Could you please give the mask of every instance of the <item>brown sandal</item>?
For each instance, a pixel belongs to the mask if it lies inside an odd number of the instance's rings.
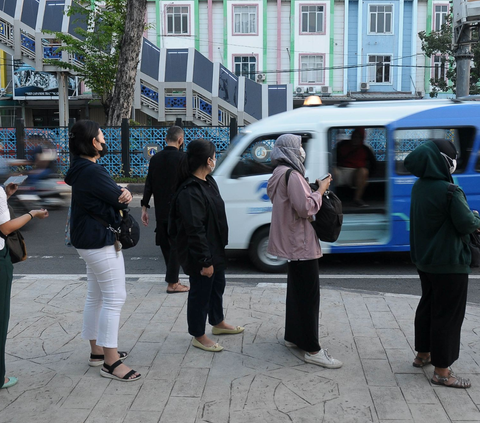
[[[469,379],[465,378],[461,378],[454,375],[453,371],[451,371],[447,377],[440,377],[435,371],[433,377],[431,380],[432,384],[455,388],[466,389],[471,387],[471,383]],[[454,382],[449,384],[448,381],[453,377]],[[436,380],[433,379],[436,378]]]
[[[417,368],[421,368],[431,363],[431,356],[429,356],[426,358],[419,357],[417,354],[412,364],[413,366]]]
[[[168,295],[169,294],[184,293],[185,293],[189,291],[190,289],[188,286],[184,285],[183,285],[179,282],[178,282],[174,285],[173,289],[169,290],[168,287],[166,291]]]

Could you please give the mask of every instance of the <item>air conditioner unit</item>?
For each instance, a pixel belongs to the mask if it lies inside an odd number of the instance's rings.
[[[296,93],[299,94],[303,93],[304,91],[305,90],[301,87],[300,86],[296,87]]]
[[[266,80],[266,75],[264,74],[257,74],[256,80],[258,81],[256,82],[262,82]]]
[[[315,92],[315,87],[313,86],[309,86],[308,88],[307,86],[306,92],[310,94],[314,94]]]
[[[332,92],[332,87],[328,86],[321,86],[320,89],[322,91],[320,91],[322,95],[330,95]]]
[[[360,85],[360,90],[365,91],[369,89],[370,87],[368,82],[361,82]]]

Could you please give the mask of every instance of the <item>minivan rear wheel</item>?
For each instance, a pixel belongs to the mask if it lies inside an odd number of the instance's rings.
[[[264,227],[256,232],[252,238],[248,252],[251,261],[259,270],[270,273],[285,272],[287,268],[287,261],[283,259],[280,259],[267,253],[267,249],[269,237],[269,227]]]

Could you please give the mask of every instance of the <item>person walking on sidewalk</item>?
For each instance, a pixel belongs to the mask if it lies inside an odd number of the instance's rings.
[[[119,211],[127,208],[132,199],[131,192],[118,186],[110,176],[107,169],[95,162],[106,154],[107,148],[102,131],[97,123],[89,120],[82,120],[72,125],[69,141],[70,152],[74,156],[64,181],[72,187],[72,196],[70,226],[71,243],[77,250],[80,256],[86,263],[88,286],[83,318],[82,338],[89,341],[91,349],[89,365],[94,367],[104,365],[99,374],[104,377],[126,382],[136,381],[142,376],[122,363],[129,354],[117,350],[120,313],[126,298],[124,257],[113,232],[108,229],[94,217],[102,219],[113,227],[118,227],[121,219]]]
[[[418,271],[421,283],[422,295],[416,311],[415,320],[415,349],[417,353],[412,366],[421,367],[431,363],[435,368],[431,382],[436,385],[441,385],[456,388],[469,388],[471,384],[469,379],[458,377],[449,368],[459,358],[461,329],[465,315],[471,256],[468,244],[469,234],[480,228],[480,217],[470,210],[464,192],[457,186],[450,199],[448,194],[449,188],[453,183],[452,174],[456,167],[457,152],[453,143],[444,139],[427,141],[418,147],[406,157],[404,162],[406,169],[419,178],[413,186],[411,197],[410,220],[410,235],[411,257]]]
[[[244,327],[228,325],[224,320],[223,307],[223,296],[226,284],[225,273],[227,262],[224,248],[228,243],[228,229],[225,206],[217,185],[211,174],[216,167],[215,146],[211,141],[199,139],[191,142],[187,148],[187,157],[183,165],[184,169],[179,188],[173,201],[170,216],[169,232],[176,246],[183,269],[189,275],[190,287],[187,304],[187,320],[189,334],[193,336],[192,345],[203,350],[215,352],[223,351],[223,347],[209,338],[205,333],[207,315],[214,335],[237,334],[244,332]]]
[[[12,376],[6,377],[5,354],[5,350],[10,313],[10,301],[13,276],[13,265],[10,258],[9,250],[4,238],[0,237],[0,382],[0,389],[11,387],[17,383],[18,379]],[[42,219],[49,217],[48,211],[44,209],[38,210],[33,210],[16,218],[11,219],[7,201],[10,196],[16,192],[18,185],[14,184],[9,184],[5,187],[0,187],[0,232],[6,236],[19,229],[35,218]]]
[[[305,351],[304,361],[328,368],[339,368],[343,363],[331,357],[320,345],[318,336],[320,296],[318,260],[322,255],[318,238],[314,229],[310,222],[322,205],[322,195],[328,188],[332,179],[331,176],[321,181],[317,179],[318,190],[313,193],[305,177],[305,153],[300,135],[284,134],[277,138],[271,154],[271,162],[275,168],[267,186],[267,193],[273,204],[269,241],[267,250],[269,254],[288,260],[285,336],[285,345],[289,347],[297,347]],[[286,185],[286,172],[290,169],[293,170]]]
[[[166,147],[151,158],[145,184],[143,197],[141,201],[142,211],[141,219],[144,225],[148,227],[149,221],[148,209],[151,196],[153,193],[154,199],[156,226],[156,245],[160,246],[165,261],[166,271],[167,293],[170,294],[188,292],[189,288],[179,282],[179,270],[180,266],[176,251],[172,247],[171,241],[168,235],[168,217],[172,199],[176,191],[178,184],[179,165],[185,153],[182,152],[184,141],[184,130],[178,126],[173,126],[168,129],[166,137]]]

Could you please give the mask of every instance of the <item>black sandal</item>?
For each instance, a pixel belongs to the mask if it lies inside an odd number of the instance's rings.
[[[90,358],[87,364],[91,367],[96,367],[100,366],[104,364],[104,355],[92,354],[90,354]],[[128,356],[128,352],[118,352],[119,356],[119,358],[121,361],[125,360]],[[91,361],[93,360],[99,360],[97,361]]]
[[[421,368],[429,364],[431,364],[431,358],[430,354],[427,358],[418,357],[420,356],[417,355],[414,360],[412,364],[413,366],[417,368]]]
[[[471,383],[469,379],[465,378],[458,377],[454,375],[453,371],[450,371],[447,377],[442,377],[435,372],[431,380],[432,384],[437,385],[454,388],[466,389],[471,387]],[[451,378],[455,380],[452,383],[448,384],[449,379]]]
[[[119,360],[117,361],[111,365],[107,365],[105,362],[103,365],[104,369],[103,367],[100,371],[100,375],[103,377],[109,378],[124,382],[130,382],[135,381],[141,378],[141,377],[140,373],[139,375],[131,379],[129,378],[137,372],[134,370],[129,371],[125,376],[121,377],[119,377],[113,374],[113,372],[119,365],[123,364],[121,360]]]

